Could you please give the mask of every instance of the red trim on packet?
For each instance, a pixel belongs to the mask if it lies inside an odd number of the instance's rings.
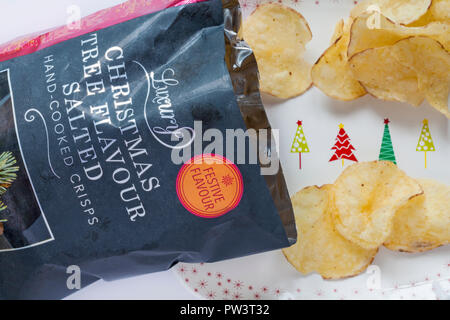
[[[59,27],[47,32],[35,34],[19,38],[0,46],[0,62],[8,60],[17,57],[27,55],[70,39],[89,33],[148,14],[168,8],[193,3],[201,2],[206,0],[129,0],[129,1],[113,7],[99,11],[82,19],[80,29],[71,29],[66,26]]]

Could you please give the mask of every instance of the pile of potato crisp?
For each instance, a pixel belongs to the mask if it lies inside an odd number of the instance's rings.
[[[347,20],[341,20],[336,27],[331,46],[327,49],[313,67],[303,60],[306,44],[313,38],[308,24],[300,13],[278,4],[266,4],[259,7],[244,23],[241,34],[253,49],[260,69],[261,90],[281,98],[289,98],[302,94],[313,84],[329,96],[341,100],[353,100],[368,93],[382,100],[406,102],[417,107],[426,99],[431,106],[450,118],[448,107],[448,96],[450,88],[450,0],[366,0],[355,6]]]
[[[299,271],[304,274],[316,272],[326,279],[339,279],[354,276],[362,272],[370,265],[378,251],[379,247],[383,245],[391,250],[414,253],[427,251],[450,243],[450,187],[436,181],[411,178],[390,161],[375,161],[354,164],[343,171],[333,185],[317,186],[308,187],[300,191],[292,197],[298,234],[298,243],[283,251],[289,262]]]
[[[270,3],[259,6],[244,23],[239,35],[252,47],[259,66],[261,91],[286,99],[300,95],[314,85],[331,97],[342,100],[352,100],[368,94],[384,100],[406,102],[417,107],[426,99],[429,104],[449,118],[448,97],[450,86],[450,0],[366,0],[355,6],[348,19],[339,21],[332,36],[331,45],[313,66],[303,59],[307,43],[313,38],[306,19],[298,12],[282,5]],[[289,262],[304,275],[315,271],[327,279],[337,279],[354,276],[362,272],[371,264],[381,245],[391,250],[414,253],[426,251],[450,243],[450,187],[431,180],[416,180],[408,176],[393,163],[384,161],[375,161],[355,164],[347,168],[333,185],[307,187],[292,197],[298,233],[298,243],[283,251]]]

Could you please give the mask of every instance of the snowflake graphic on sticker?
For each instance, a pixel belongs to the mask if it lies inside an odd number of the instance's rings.
[[[223,184],[227,187],[233,185],[234,181],[234,178],[227,174],[228,175],[223,176],[222,179],[222,184]]]

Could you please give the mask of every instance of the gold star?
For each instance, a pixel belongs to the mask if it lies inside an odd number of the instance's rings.
[[[345,126],[341,123],[339,126],[340,129],[343,129],[344,127]]]

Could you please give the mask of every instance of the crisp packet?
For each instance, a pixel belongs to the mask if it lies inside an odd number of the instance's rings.
[[[82,19],[80,29],[73,30],[67,26],[36,36],[27,37],[0,48],[0,195],[0,299],[51,299],[64,297],[100,279],[111,280],[169,269],[179,262],[210,262],[239,257],[289,246],[296,241],[296,233],[292,207],[276,151],[275,136],[271,129],[259,95],[257,66],[251,49],[236,36],[242,18],[237,0],[186,1],[131,1]]]

